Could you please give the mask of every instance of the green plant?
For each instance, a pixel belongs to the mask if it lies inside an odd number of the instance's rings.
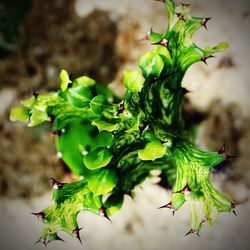
[[[30,99],[20,102],[24,106],[13,108],[10,119],[22,121],[29,119],[28,126],[32,127],[45,122],[51,122],[53,132],[57,134],[57,148],[64,161],[74,173],[80,177],[78,181],[71,183],[60,183],[52,179],[53,187],[53,204],[35,215],[42,220],[45,225],[40,241],[46,244],[53,240],[60,239],[57,234],[60,229],[74,235],[80,240],[77,214],[83,210],[88,210],[108,218],[122,207],[124,195],[133,195],[133,189],[149,177],[152,170],[160,170],[162,178],[173,187],[173,195],[171,201],[163,206],[175,212],[187,201],[190,206],[190,217],[191,229],[188,233],[199,233],[202,224],[206,222],[211,225],[213,218],[212,212],[215,208],[219,212],[231,212],[236,205],[214,188],[210,182],[209,175],[213,167],[224,161],[226,157],[224,146],[219,152],[203,152],[194,146],[195,128],[183,119],[182,108],[183,98],[186,91],[181,85],[182,79],[186,71],[194,62],[205,61],[214,54],[227,48],[227,43],[222,43],[214,47],[199,48],[191,39],[194,32],[204,26],[210,18],[202,18],[192,17],[189,13],[189,6],[184,4],[178,6],[171,0],[162,0],[168,12],[168,26],[166,32],[160,34],[151,30],[144,39],[150,41],[155,48],[141,56],[139,66],[142,72],[136,71],[125,71],[124,76],[124,85],[128,89],[122,101],[113,95],[109,89],[96,83],[93,79],[83,76],[72,81],[65,70],[60,72],[61,85],[60,90],[55,93],[34,94]]]

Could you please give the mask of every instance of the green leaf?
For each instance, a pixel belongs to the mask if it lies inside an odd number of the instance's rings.
[[[149,39],[152,43],[156,43],[160,42],[162,38],[162,34],[157,33],[151,30],[149,33]]]
[[[165,155],[166,151],[166,147],[161,144],[159,140],[155,140],[146,144],[145,148],[139,151],[138,150],[138,155],[141,160],[150,160],[154,161],[156,159],[161,158]]]
[[[92,124],[93,126],[97,126],[98,130],[101,131],[105,130],[109,132],[111,132],[117,129],[117,124],[108,123],[108,122],[100,120],[96,121],[93,121]]]
[[[136,71],[125,71],[124,74],[124,83],[125,87],[134,92],[140,92],[143,86],[143,81],[140,72]]]
[[[84,173],[83,157],[82,153],[83,149],[85,149],[87,145],[89,145],[92,139],[89,135],[93,128],[90,123],[86,121],[87,122],[75,123],[71,123],[65,128],[65,132],[59,137],[57,139],[57,149],[60,153],[62,156],[63,161],[64,161],[74,174],[79,175],[85,174]]]
[[[119,193],[114,193],[110,195],[106,201],[105,200],[104,206],[107,210],[107,214],[110,215],[112,215],[116,213],[116,212],[120,210],[123,204],[124,197],[123,194]]]
[[[170,53],[168,49],[164,46],[158,45],[160,46],[158,46],[154,49],[151,51],[154,53],[160,55],[163,60],[165,65],[172,65],[172,61]]]
[[[32,115],[30,117],[30,121],[28,125],[30,127],[32,127],[40,124],[46,121],[51,121],[51,118],[49,117],[44,109],[44,107],[35,107],[37,108],[33,109]]]
[[[99,95],[95,97],[94,97],[90,103],[90,107],[95,114],[101,114],[103,110],[104,106],[106,103],[106,99],[103,97],[105,96]]]
[[[83,160],[85,165],[88,169],[93,170],[101,168],[107,166],[111,160],[113,156],[111,150],[107,148],[96,148],[96,149],[90,152],[86,155],[85,155]]]
[[[94,193],[90,192],[90,193],[84,196],[84,201],[83,203],[84,209],[91,211],[97,214],[99,214],[99,210],[102,206],[102,196],[95,196]]]
[[[79,84],[80,85],[82,85],[89,88],[95,86],[96,82],[95,80],[86,76],[82,76],[80,77],[75,79],[74,82],[75,84],[75,82]]]
[[[76,84],[74,84],[71,88],[66,91],[66,97],[69,102],[73,105],[77,107],[82,108],[88,106],[93,96],[90,89],[87,87]]]
[[[223,51],[229,47],[228,43],[224,42],[221,43],[220,42],[217,46],[210,48],[212,47],[206,47],[204,53],[205,51],[205,56],[208,57],[215,53],[217,53]]]
[[[13,121],[22,121],[26,120],[29,116],[29,114],[27,110],[23,108],[19,107],[16,107],[12,109],[10,115],[10,120]]]
[[[66,70],[62,69],[64,70],[61,70],[60,74],[61,86],[61,90],[64,91],[67,89],[69,83],[73,83],[72,82],[70,79],[68,74]]]
[[[96,195],[99,195],[106,194],[112,191],[115,186],[116,186],[117,180],[117,176],[114,170],[110,169],[102,169],[100,170],[89,178],[88,182],[88,186],[91,191]]]
[[[148,52],[141,57],[139,61],[139,66],[141,69],[144,76],[145,77],[159,77],[164,67],[164,63],[161,57],[161,56],[158,55],[152,52]]]
[[[27,108],[31,108],[35,101],[35,97],[33,95],[31,98],[24,100],[20,101],[21,104]]]

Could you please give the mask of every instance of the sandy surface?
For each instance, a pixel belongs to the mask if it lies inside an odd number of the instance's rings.
[[[170,194],[148,181],[141,187],[137,188],[135,202],[128,197],[125,200],[124,206],[122,210],[112,217],[112,223],[105,219],[89,213],[81,213],[79,216],[79,226],[83,227],[81,234],[83,241],[83,246],[74,238],[64,233],[58,234],[67,242],[53,242],[48,245],[47,249],[60,250],[76,249],[103,250],[116,250],[120,249],[143,250],[156,250],[169,249],[176,250],[186,248],[186,249],[221,250],[240,250],[249,249],[250,240],[249,238],[250,222],[249,224],[250,203],[246,203],[241,205],[236,209],[238,216],[228,213],[217,216],[215,223],[211,229],[204,226],[200,232],[201,237],[194,235],[184,237],[185,233],[189,230],[189,211],[186,205],[173,217],[171,211],[167,210],[157,210],[158,207],[168,202],[170,198]],[[33,244],[40,236],[42,225],[30,212],[35,211],[39,211],[49,203],[50,197],[50,193],[29,202],[22,200],[15,200],[11,201],[1,200],[0,211],[5,215],[0,217],[1,237],[1,250],[32,250],[45,249],[43,244]],[[241,187],[240,191],[242,196],[247,197],[248,191]]]

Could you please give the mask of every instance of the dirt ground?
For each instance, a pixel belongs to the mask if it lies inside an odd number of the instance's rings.
[[[141,53],[151,46],[137,40],[146,34],[151,27],[156,31],[163,31],[166,23],[165,11],[160,2],[148,0],[126,0],[122,1],[108,0],[80,0],[56,1],[37,0],[27,18],[22,29],[17,51],[5,59],[0,59],[0,215],[1,250],[15,250],[44,249],[44,246],[34,243],[39,237],[43,225],[29,214],[34,211],[39,211],[51,202],[49,178],[64,179],[68,174],[62,162],[57,158],[54,143],[54,136],[49,133],[49,125],[27,130],[22,124],[8,122],[9,109],[18,104],[18,100],[31,95],[34,90],[44,91],[57,89],[59,83],[57,75],[61,68],[65,68],[75,76],[86,74],[104,84],[111,83],[110,87],[120,96],[125,92],[122,83],[122,71],[137,68],[136,63]],[[225,143],[229,153],[238,157],[228,164],[228,168],[213,176],[213,182],[234,200],[247,200],[237,209],[238,217],[231,214],[223,214],[219,215],[212,229],[203,228],[200,238],[194,236],[183,237],[188,229],[189,218],[188,207],[183,208],[174,217],[167,211],[160,211],[155,208],[167,202],[171,194],[158,186],[151,184],[156,180],[150,180],[137,189],[135,203],[127,197],[124,208],[112,218],[113,224],[89,213],[82,213],[79,217],[80,225],[84,227],[82,231],[83,245],[66,234],[61,235],[67,243],[57,242],[49,244],[47,249],[88,249],[93,250],[118,249],[147,250],[174,249],[233,249],[249,249],[250,211],[249,197],[250,179],[250,170],[248,157],[250,153],[250,99],[249,62],[250,54],[248,46],[250,36],[249,31],[250,6],[247,0],[233,1],[198,1],[190,0],[194,16],[212,16],[207,29],[199,31],[194,38],[200,46],[204,46],[208,44],[213,45],[221,41],[229,41],[230,49],[209,60],[207,65],[198,62],[185,75],[183,85],[191,91],[185,104],[186,112],[194,117],[201,113],[204,118],[199,129],[197,144],[204,149],[216,151]],[[43,14],[50,12],[54,15]]]

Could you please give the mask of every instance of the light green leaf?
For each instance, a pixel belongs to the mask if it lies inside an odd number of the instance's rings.
[[[170,54],[168,49],[164,46],[158,45],[160,46],[158,46],[154,49],[151,51],[154,53],[160,55],[163,60],[165,65],[171,65],[172,63],[171,55]]]
[[[75,79],[74,82],[79,83],[77,84],[82,85],[86,87],[90,87],[88,88],[95,86],[96,83],[94,79],[93,81],[93,79],[86,76],[82,76],[80,77]]]
[[[150,160],[154,161],[156,159],[161,158],[165,155],[166,151],[166,147],[161,144],[159,140],[155,140],[146,144],[145,148],[139,151],[138,150],[138,155],[141,160]]]
[[[96,148],[96,149],[90,152],[86,155],[85,155],[83,160],[85,165],[88,169],[93,170],[101,168],[107,166],[111,160],[113,156],[111,150],[107,148]]]
[[[144,76],[145,77],[159,77],[164,67],[164,63],[161,57],[161,56],[158,55],[152,52],[148,52],[141,57],[139,61],[139,66],[141,69]]]
[[[84,200],[83,205],[85,210],[86,209],[93,212],[97,214],[99,214],[99,209],[101,208],[102,204],[102,196],[95,196],[94,193],[90,192],[90,193],[84,196]]]
[[[12,109],[10,115],[10,120],[13,121],[22,121],[26,120],[29,116],[29,115],[28,111],[23,108],[19,107],[16,107]]]
[[[109,193],[110,192],[111,192],[116,185],[117,181],[117,176],[114,170],[110,169],[100,169],[96,174],[91,176],[88,181],[88,186],[91,191],[96,195],[100,195]]]
[[[157,33],[151,30],[149,33],[149,38],[152,43],[156,43],[160,42],[162,38],[162,34]]]
[[[28,125],[30,127],[32,127],[40,124],[46,121],[50,121],[51,120],[50,118],[45,111],[41,109],[35,108],[33,111],[31,116],[30,117],[30,121]]]
[[[98,130],[101,131],[105,130],[109,132],[111,132],[117,129],[117,124],[113,124],[100,120],[96,121],[93,121],[92,124],[93,126],[97,126]]]
[[[31,98],[24,100],[20,101],[21,104],[27,108],[31,108],[35,101],[35,97],[33,95]]]
[[[64,70],[61,70],[60,74],[61,86],[61,90],[64,91],[66,90],[69,83],[73,83],[72,82],[70,79],[68,74],[66,70],[62,69]]]
[[[124,74],[124,83],[125,87],[134,92],[140,92],[143,86],[143,81],[140,72],[136,71],[125,71]]]
[[[221,52],[222,51],[228,48],[229,47],[228,43],[224,42],[220,43],[214,47],[210,48],[212,47],[206,47],[205,50],[205,56],[209,56],[215,53]]]

